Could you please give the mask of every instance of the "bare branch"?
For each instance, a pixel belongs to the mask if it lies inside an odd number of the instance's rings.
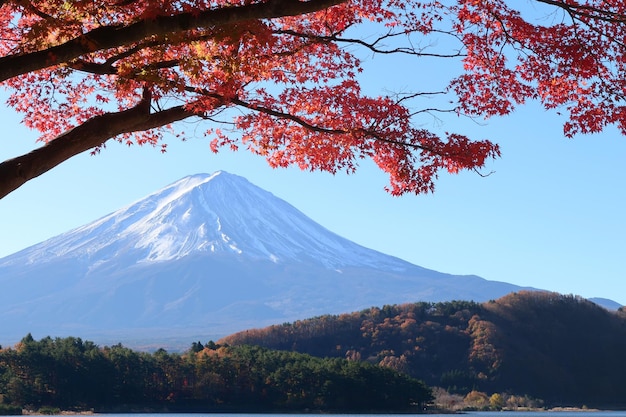
[[[626,22],[626,16],[622,13],[610,12],[612,11],[588,5],[574,4],[556,0],[537,0],[538,2],[555,6],[564,10],[571,16],[575,16],[584,17],[595,20],[599,20],[614,23],[622,23]]]
[[[426,53],[413,47],[401,47],[390,49],[384,49],[378,46],[382,42],[387,39],[398,36],[406,36],[406,33],[388,33],[385,35],[379,37],[372,42],[367,42],[361,39],[353,38],[343,38],[336,35],[324,36],[302,33],[291,30],[278,30],[273,33],[280,34],[287,34],[295,37],[299,37],[314,40],[323,43],[337,42],[338,43],[349,43],[363,46],[375,53],[382,54],[398,54],[398,53],[411,55],[447,58],[451,58],[463,56],[460,51],[452,54],[444,54]]]

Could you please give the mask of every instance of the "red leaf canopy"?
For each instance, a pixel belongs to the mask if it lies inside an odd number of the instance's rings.
[[[499,156],[498,146],[490,141],[473,141],[461,134],[439,135],[419,127],[415,120],[424,92],[370,96],[362,93],[361,56],[399,54],[413,58],[417,75],[424,56],[463,61],[464,72],[449,80],[441,94],[453,100],[451,109],[435,109],[483,117],[506,114],[528,99],[540,100],[547,108],[558,108],[570,116],[564,127],[566,136],[597,131],[611,123],[626,131],[624,112],[624,1],[578,2],[543,0],[527,3],[499,0],[461,0],[444,3],[389,0],[275,0],[261,1],[51,0],[37,1],[0,1],[0,82],[12,92],[8,104],[24,115],[24,124],[40,131],[43,142],[58,143],[60,156],[41,155],[45,166],[24,175],[25,160],[19,163],[26,181],[79,152],[100,149],[108,139],[163,146],[163,134],[178,120],[189,119],[206,120],[213,151],[225,146],[264,155],[272,166],[297,165],[303,169],[353,172],[362,158],[370,158],[390,176],[389,191],[393,194],[432,192],[438,172],[482,169],[488,159]],[[446,53],[416,46],[434,37],[445,39]],[[380,36],[360,38],[361,28],[377,28]],[[535,19],[534,15],[550,16],[550,21]],[[226,128],[216,129],[217,122],[227,122]]]

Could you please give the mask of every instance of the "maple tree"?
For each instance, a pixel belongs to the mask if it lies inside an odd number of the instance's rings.
[[[166,147],[162,136],[183,119],[208,120],[206,131],[215,152],[222,147],[243,148],[267,158],[272,167],[298,165],[303,169],[353,172],[362,158],[370,158],[391,177],[388,191],[394,194],[432,192],[439,171],[478,170],[500,153],[497,144],[487,140],[474,141],[459,133],[441,136],[415,125],[414,116],[431,109],[420,107],[420,98],[437,92],[414,92],[371,97],[362,92],[359,74],[362,68],[357,49],[376,55],[401,54],[414,58],[417,72],[423,56],[462,60],[463,70],[438,93],[454,99],[450,109],[434,109],[478,117],[505,115],[527,99],[537,100],[568,115],[564,128],[566,136],[599,131],[611,123],[626,133],[624,54],[626,10],[625,0],[534,0],[527,3],[502,0],[405,1],[401,0],[117,0],[0,0],[0,82],[10,93],[8,105],[23,114],[24,124],[41,132],[42,147],[0,163],[0,198],[73,156],[86,151],[98,152],[108,140]],[[531,20],[521,8],[540,4],[551,19]],[[418,46],[435,36],[445,39],[447,52]],[[381,29],[378,37],[360,38],[358,27]],[[228,129],[216,129],[221,116],[229,120]]]

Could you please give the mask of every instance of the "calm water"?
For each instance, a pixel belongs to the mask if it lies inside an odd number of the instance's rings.
[[[467,416],[476,417],[626,417],[626,411],[553,411],[529,412],[501,411],[503,412],[472,412],[466,413]]]
[[[472,412],[466,413],[466,416],[477,417],[626,417],[626,411],[553,411],[529,412],[501,411],[503,412]]]
[[[504,411],[500,412],[470,412],[462,414],[462,416],[471,417],[626,417],[626,411],[563,411],[525,412],[521,412]],[[111,417],[197,417],[205,416],[214,417],[302,417],[302,414],[222,414],[218,413],[212,414],[204,414],[200,413],[194,414],[177,414],[173,413],[167,414],[156,414],[146,413],[144,414],[98,414],[98,416]],[[372,414],[319,414],[325,417],[372,417]],[[403,414],[380,414],[375,417],[392,417],[411,416]],[[415,416],[446,417],[452,417],[452,414],[433,414],[423,415],[424,414]],[[312,416],[316,414],[307,414]]]

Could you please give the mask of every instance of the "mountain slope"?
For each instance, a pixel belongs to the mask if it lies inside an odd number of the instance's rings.
[[[280,261],[314,262],[327,267],[368,266],[386,270],[416,268],[406,262],[366,249],[336,235],[316,224],[286,202],[251,184],[244,178],[221,172],[210,175],[198,175],[187,177],[131,205],[94,222],[49,240],[5,259],[0,265],[22,265],[26,263],[45,262],[56,256],[88,261],[91,269],[97,269],[113,261],[118,269],[121,260],[131,264],[181,259],[193,253],[219,253],[229,255],[244,254],[246,258]]]
[[[78,335],[98,340],[98,336],[131,337],[185,334],[223,335],[237,330],[327,313],[338,313],[372,306],[421,300],[430,301],[456,299],[489,300],[519,289],[515,285],[485,280],[475,276],[456,276],[432,271],[360,246],[337,235],[317,224],[286,202],[255,186],[243,178],[223,172],[186,177],[132,204],[93,222],[6,257],[0,260],[0,320],[0,343],[18,340],[29,331],[37,335]]]

